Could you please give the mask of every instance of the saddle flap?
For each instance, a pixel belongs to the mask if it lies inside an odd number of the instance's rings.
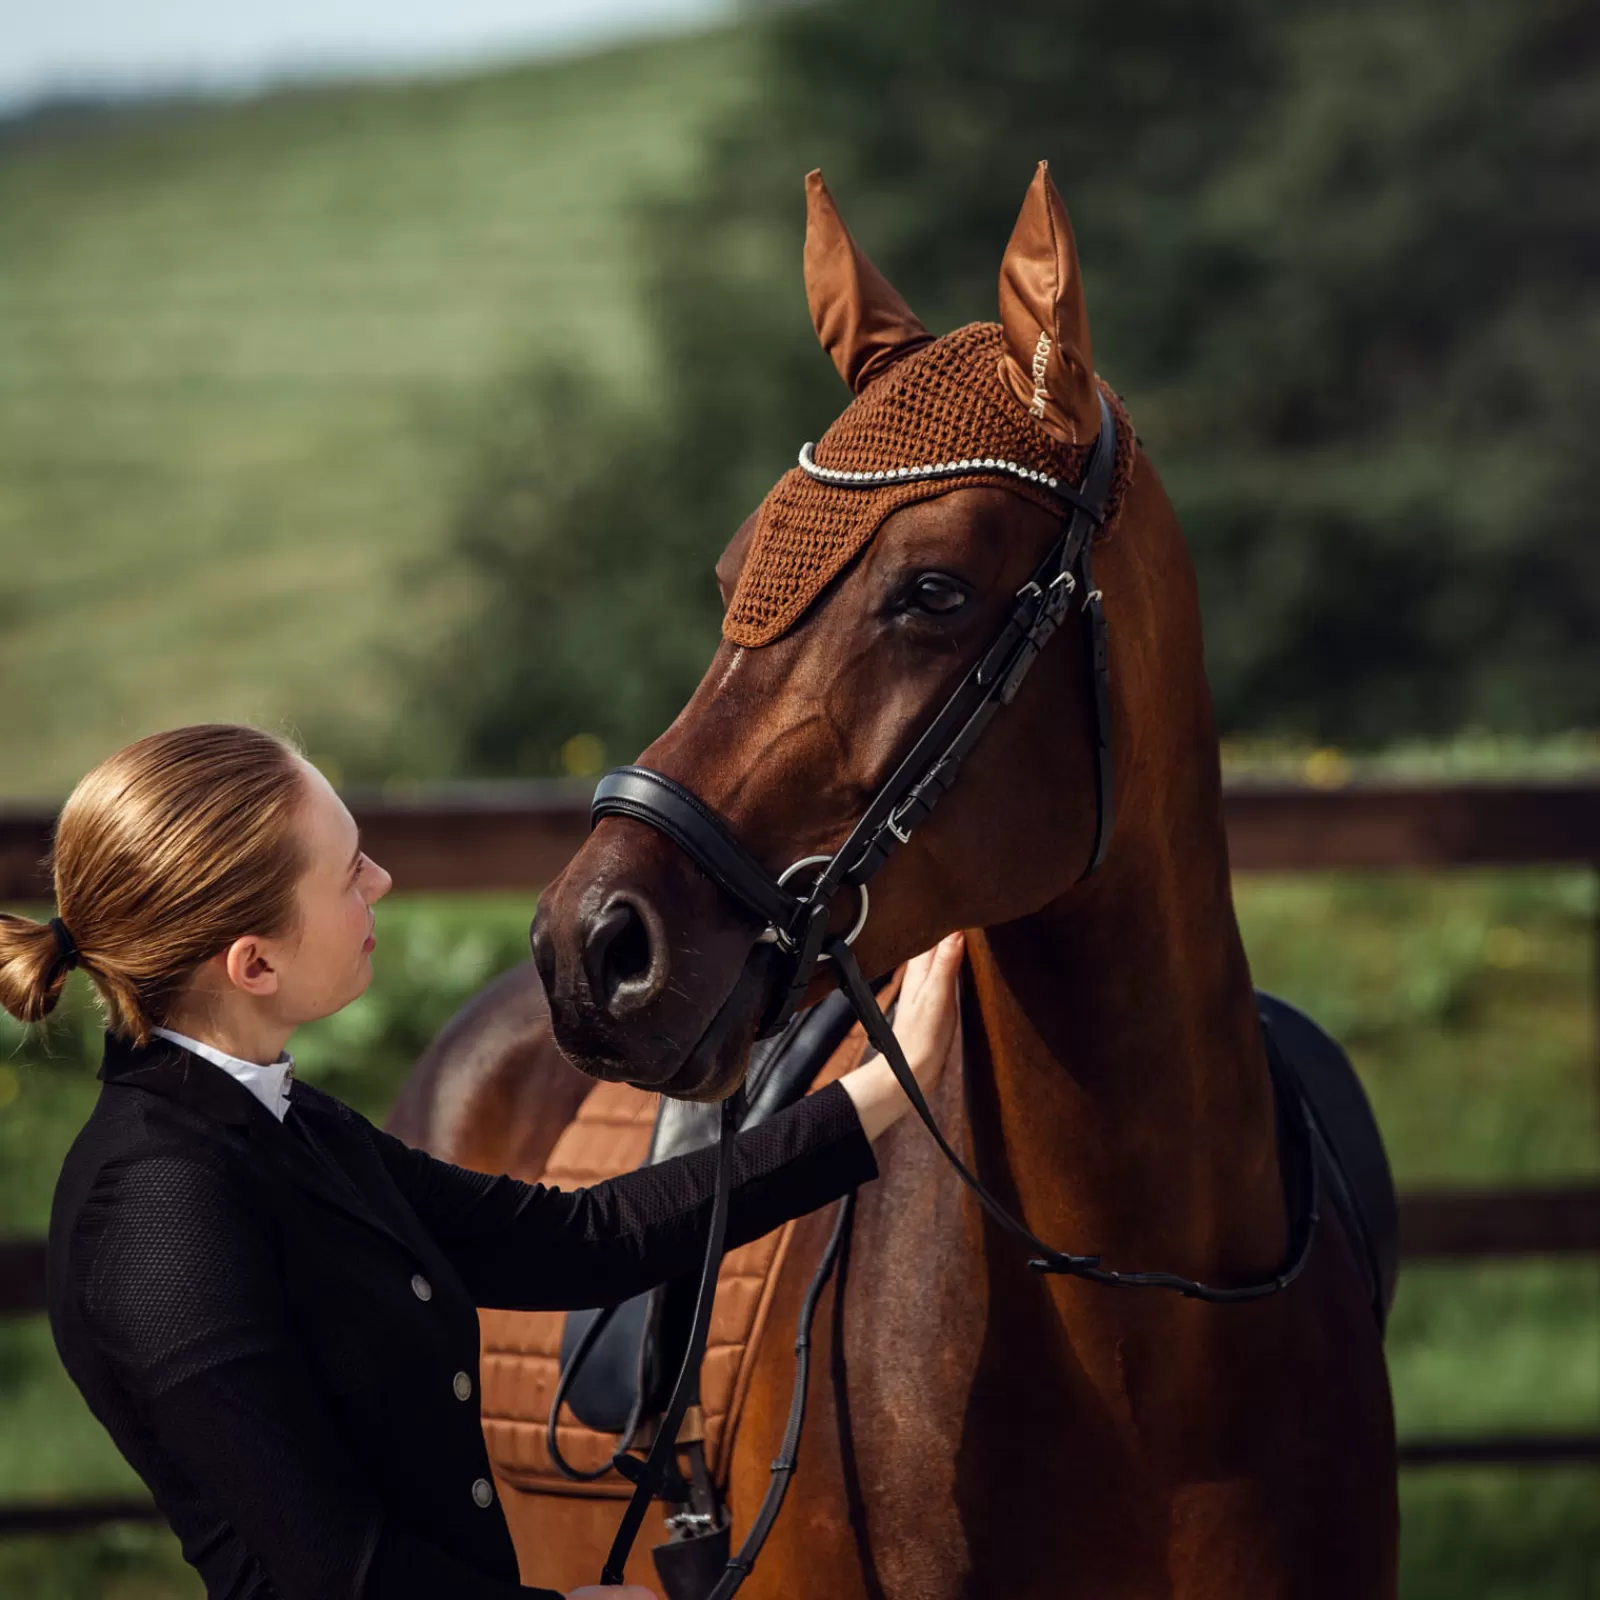
[[[1398,1211],[1392,1176],[1379,1129],[1358,1075],[1343,1048],[1311,1018],[1287,1002],[1257,990],[1258,1013],[1269,1044],[1291,1072],[1312,1115],[1317,1157],[1325,1186],[1370,1284],[1374,1312],[1381,1331],[1394,1298],[1398,1272]]]
[[[638,1393],[652,1391],[656,1375],[648,1370],[654,1291],[643,1293],[619,1306],[578,1367],[566,1395],[566,1404],[581,1423],[598,1431],[621,1434],[627,1429]],[[580,1340],[602,1313],[598,1310],[571,1311],[566,1315],[559,1356],[560,1370],[565,1374]]]

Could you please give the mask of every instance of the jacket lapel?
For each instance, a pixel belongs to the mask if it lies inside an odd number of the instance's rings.
[[[368,1141],[348,1125],[356,1115],[335,1098],[296,1078],[290,1086],[291,1117],[299,1118],[330,1156],[333,1169],[306,1149],[301,1138],[280,1126],[275,1147],[288,1146],[294,1154],[309,1162],[318,1175],[336,1184],[348,1210],[375,1225],[405,1246],[408,1252],[434,1262],[440,1253],[437,1245],[406,1202],[390,1203],[396,1193],[392,1179]],[[372,1184],[363,1186],[361,1176],[371,1172]]]
[[[143,1049],[107,1033],[104,1059],[97,1075],[106,1082],[139,1088],[171,1099],[220,1122],[241,1129],[254,1151],[282,1176],[350,1216],[388,1235],[415,1256],[419,1245],[412,1232],[374,1206],[347,1172],[318,1158],[299,1135],[288,1129],[239,1081],[222,1068],[167,1040],[155,1040]],[[290,1087],[291,1116],[317,1116],[316,1131],[326,1149],[335,1143],[327,1130],[334,1119],[316,1114],[315,1100],[296,1079]]]

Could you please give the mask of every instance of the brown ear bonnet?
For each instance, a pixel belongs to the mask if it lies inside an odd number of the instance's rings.
[[[781,477],[760,507],[744,567],[724,617],[723,636],[736,646],[765,646],[788,631],[894,510],[963,487],[993,484],[1060,512],[1049,480],[1076,485],[1098,429],[1098,407],[1073,240],[1064,209],[1041,162],[1000,272],[1002,323],[975,323],[934,340],[852,241],[817,173],[808,176],[807,293],[818,337],[858,396],[799,465]],[[1114,409],[1119,444],[1107,520],[1114,518],[1132,462],[1133,434],[1126,412],[1110,389],[1100,385]],[[934,467],[953,469],[941,479],[896,482],[896,475]]]

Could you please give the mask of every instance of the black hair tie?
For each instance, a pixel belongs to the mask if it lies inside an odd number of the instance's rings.
[[[76,942],[60,916],[52,916],[48,923],[55,937],[60,960],[64,962],[68,972],[78,967],[80,957],[79,949]]]

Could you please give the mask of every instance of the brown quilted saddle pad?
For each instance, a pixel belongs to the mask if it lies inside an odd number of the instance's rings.
[[[523,1492],[625,1498],[633,1486],[614,1470],[592,1483],[572,1482],[554,1468],[547,1446],[548,1413],[558,1380],[567,1314],[481,1309],[480,1314],[482,1423],[490,1459],[498,1476]],[[729,1451],[793,1228],[790,1224],[727,1254],[721,1269],[700,1386],[707,1465],[716,1481],[725,1484]],[[661,1097],[617,1083],[596,1083],[553,1149],[541,1181],[569,1188],[585,1186],[635,1169],[649,1154]],[[575,1470],[594,1470],[609,1462],[619,1443],[619,1435],[588,1427],[565,1408],[558,1428],[561,1453]],[[816,1075],[810,1093],[858,1065],[869,1049],[863,1027],[856,1022]],[[880,997],[887,1006],[898,986],[898,975]],[[635,1444],[644,1447],[651,1437],[647,1426]]]

